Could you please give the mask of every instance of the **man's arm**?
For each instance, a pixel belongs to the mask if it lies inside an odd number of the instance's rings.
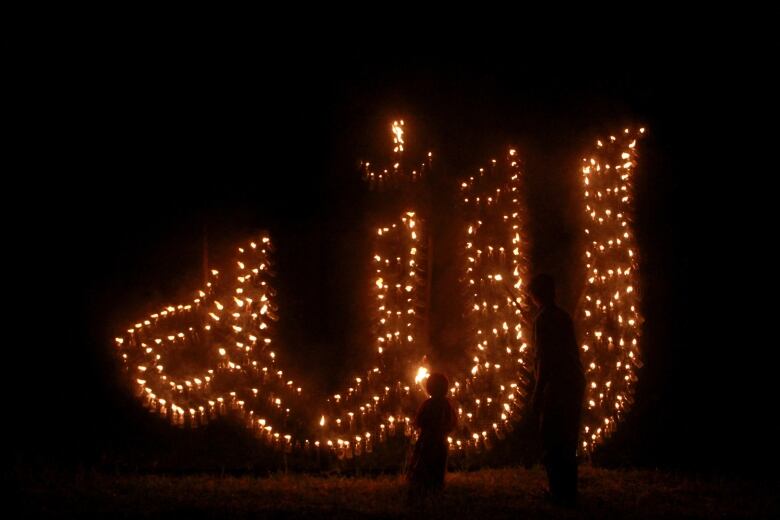
[[[546,346],[544,343],[544,333],[540,334],[538,323],[538,318],[534,325],[534,343],[536,360],[535,365],[535,383],[532,395],[531,403],[532,411],[538,415],[540,411],[541,407],[544,389],[547,383],[547,367],[545,362],[544,349]]]
[[[458,422],[458,416],[454,406],[448,398],[447,400],[448,409],[449,417],[449,424],[447,425],[448,429],[447,428],[447,433],[451,432],[457,428]]]
[[[568,349],[573,357],[574,366],[578,372],[583,373],[583,369],[580,354],[580,348],[578,343],[573,321],[569,315],[566,315],[567,319],[567,333],[568,337],[567,340],[569,344],[569,349]]]
[[[422,403],[422,404],[418,410],[413,423],[416,428],[422,428],[428,426],[428,409],[429,401],[427,400]]]
[[[541,363],[538,364],[540,368],[537,373],[534,389],[532,395],[531,404],[532,412],[538,415],[541,410],[542,399],[544,388],[546,381],[543,380],[544,373],[541,368]]]

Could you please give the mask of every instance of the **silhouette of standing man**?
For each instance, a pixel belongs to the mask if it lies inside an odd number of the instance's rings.
[[[534,321],[534,342],[536,351],[535,368],[535,385],[532,397],[532,408],[539,418],[539,429],[542,447],[542,460],[548,476],[550,498],[556,503],[573,506],[576,502],[577,490],[577,463],[576,454],[585,386],[584,375],[571,317],[555,303],[555,285],[552,277],[544,273],[535,277],[530,283],[530,295],[540,310]]]

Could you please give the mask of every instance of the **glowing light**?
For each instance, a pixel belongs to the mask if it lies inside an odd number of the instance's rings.
[[[405,148],[407,144],[407,135],[405,122],[401,119],[393,121],[390,127],[391,131],[393,156],[390,165],[383,168],[374,166],[371,162],[366,161],[361,164],[364,177],[369,181],[372,188],[394,187],[405,181],[416,181],[429,170],[432,159],[432,153],[428,152],[424,160],[415,166],[409,167],[405,152]]]
[[[635,326],[642,321],[638,311],[637,276],[637,257],[630,220],[625,218],[633,212],[630,180],[627,172],[637,166],[637,139],[645,131],[641,128],[638,135],[626,129],[618,136],[611,136],[608,143],[598,142],[588,166],[582,169],[582,174],[588,176],[590,189],[598,195],[594,198],[585,190],[585,210],[597,226],[585,230],[589,249],[585,255],[587,279],[584,302],[589,303],[580,316],[578,327],[583,337],[582,358],[588,380],[585,412],[583,418],[583,450],[589,451],[613,431],[618,421],[628,408],[633,390],[634,372],[640,363],[637,338],[640,330]],[[603,196],[612,193],[617,197]],[[590,175],[594,170],[598,175]]]
[[[428,378],[429,374],[427,368],[423,367],[419,367],[419,368],[415,377],[415,383],[419,384],[423,381]]]
[[[312,406],[300,387],[284,377],[275,353],[268,348],[272,341],[269,327],[277,318],[270,287],[269,237],[239,248],[240,259],[230,264],[225,276],[213,278],[191,303],[168,307],[140,321],[113,340],[127,367],[145,379],[134,379],[149,409],[168,417],[174,424],[195,426],[234,409],[266,443],[287,450],[312,448],[305,432],[289,433],[271,426],[293,424],[296,409]],[[492,160],[466,181],[460,182],[466,216],[464,282],[467,293],[466,316],[475,331],[460,374],[453,374],[450,395],[462,405],[457,411],[462,423],[447,441],[455,451],[462,452],[488,448],[492,437],[499,437],[525,412],[531,351],[522,338],[527,328],[524,295],[520,292],[527,269],[522,176],[516,150],[512,149],[501,159]],[[429,375],[423,355],[426,281],[421,275],[427,262],[427,222],[408,209],[394,223],[378,228],[370,261],[374,275],[365,285],[373,300],[374,367],[350,379],[352,385],[323,404],[315,449],[332,450],[340,457],[358,456],[395,434],[413,438],[412,414],[425,395],[421,385]],[[634,369],[639,361],[637,338],[641,318],[637,312],[636,249],[629,223],[631,187],[627,174],[637,167],[635,139],[624,133],[598,145],[597,154],[579,170],[588,179],[587,208],[593,224],[587,232],[587,304],[583,352],[591,380],[599,383],[588,396],[586,449],[607,435],[630,404]],[[396,121],[393,126],[394,145],[393,168],[372,171],[364,162],[364,171],[373,186],[416,178],[430,167],[430,152],[422,167],[409,172],[402,153],[408,141],[403,121]],[[200,341],[217,361],[215,367],[180,378],[166,372],[168,350],[193,346]],[[225,390],[223,383],[232,379],[235,388]]]
[[[392,132],[394,135],[393,141],[395,145],[394,150],[396,152],[403,152],[404,137],[403,139],[404,132],[403,127],[403,120],[399,121],[394,121],[392,125]]]

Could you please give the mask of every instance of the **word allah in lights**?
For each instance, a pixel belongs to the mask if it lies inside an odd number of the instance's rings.
[[[179,426],[198,427],[223,414],[238,414],[257,437],[278,449],[320,454],[325,451],[346,459],[369,452],[390,437],[415,438],[412,417],[425,396],[423,387],[430,370],[420,336],[424,315],[426,227],[412,207],[395,221],[375,230],[370,289],[373,300],[372,366],[351,378],[345,389],[319,404],[310,401],[301,385],[286,377],[272,334],[277,316],[271,277],[272,241],[266,234],[237,248],[237,259],[223,271],[212,270],[209,281],[188,303],[166,307],[130,325],[114,342],[144,405]],[[488,448],[523,416],[531,382],[532,350],[527,331],[529,319],[523,289],[528,270],[525,210],[520,159],[512,148],[499,160],[493,159],[459,184],[467,224],[463,232],[463,277],[467,327],[471,345],[463,358],[463,373],[451,379],[450,395],[459,413],[459,428],[448,438],[452,452],[467,453]],[[625,132],[597,142],[593,156],[584,159],[580,169],[587,217],[585,263],[587,273],[583,309],[578,321],[587,383],[582,449],[587,452],[612,432],[631,403],[636,370],[640,365],[638,341],[642,319],[638,311],[637,250],[630,221],[633,208],[631,181],[637,162],[636,142],[645,130]],[[407,139],[403,119],[392,123],[393,165],[374,170],[368,162],[362,164],[365,177],[375,187],[415,180],[432,169],[431,154],[410,171],[403,156]]]

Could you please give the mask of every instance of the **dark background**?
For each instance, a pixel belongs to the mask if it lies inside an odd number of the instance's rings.
[[[532,269],[551,272],[559,279],[562,305],[573,310],[582,286],[580,198],[576,165],[594,138],[628,126],[646,125],[637,178],[636,232],[639,243],[645,323],[642,344],[644,359],[634,409],[616,436],[602,449],[602,462],[705,470],[768,470],[776,427],[770,424],[758,342],[742,342],[733,331],[741,301],[718,291],[729,284],[735,267],[720,253],[722,230],[704,206],[707,184],[719,175],[700,160],[715,144],[707,141],[702,112],[721,108],[724,101],[686,56],[643,55],[533,60],[510,51],[436,53],[311,51],[289,56],[269,50],[250,56],[174,45],[148,46],[135,43],[103,49],[93,43],[72,51],[51,50],[38,65],[45,72],[30,92],[28,125],[42,138],[27,154],[19,189],[24,204],[16,219],[23,265],[8,274],[20,289],[19,336],[7,345],[20,357],[10,368],[12,414],[21,418],[11,450],[18,463],[93,464],[133,446],[145,446],[158,432],[120,384],[111,338],[140,316],[183,297],[199,286],[204,233],[215,265],[239,242],[266,229],[277,244],[278,344],[283,362],[310,387],[326,392],[359,366],[367,323],[367,274],[370,228],[390,208],[359,178],[359,159],[381,162],[389,150],[389,121],[403,116],[412,146],[432,150],[442,191],[436,207],[438,227],[433,310],[434,345],[443,356],[455,347],[447,324],[459,320],[454,284],[459,264],[446,253],[453,239],[442,226],[453,214],[448,188],[512,144],[523,158],[529,210]]]

